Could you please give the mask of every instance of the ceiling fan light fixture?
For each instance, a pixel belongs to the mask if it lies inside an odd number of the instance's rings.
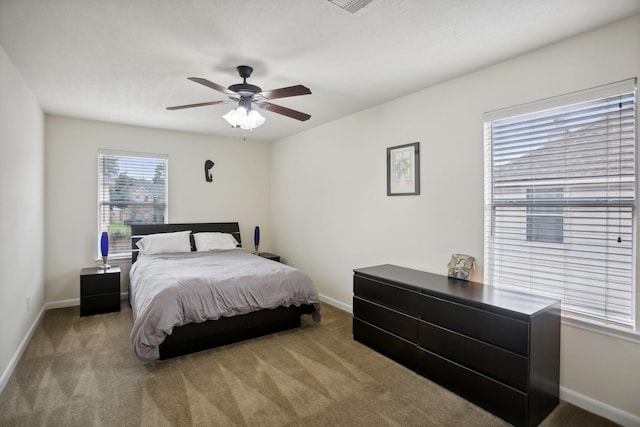
[[[233,109],[222,117],[234,128],[240,128],[244,130],[252,130],[260,126],[265,123],[266,119],[255,110],[247,110],[244,106],[240,106],[234,109]]]
[[[265,117],[264,117],[259,113],[255,110],[251,109],[248,114],[247,119],[248,129],[253,129],[258,127],[265,123],[266,119]]]

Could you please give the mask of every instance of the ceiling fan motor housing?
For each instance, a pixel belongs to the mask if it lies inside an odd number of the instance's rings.
[[[255,85],[247,84],[246,79],[250,77],[253,71],[252,67],[245,65],[241,65],[236,67],[241,78],[243,78],[243,83],[239,84],[235,84],[228,87],[228,89],[238,93],[243,96],[251,96],[256,93],[262,92],[261,88]]]
[[[251,96],[256,93],[262,92],[262,90],[259,86],[243,83],[239,84],[235,84],[228,87],[228,89],[237,93],[243,96]]]

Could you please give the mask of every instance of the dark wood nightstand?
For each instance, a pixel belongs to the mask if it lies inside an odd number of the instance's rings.
[[[120,311],[120,279],[121,271],[119,266],[113,266],[106,270],[100,267],[82,268],[80,278],[80,316],[86,316],[101,313]]]
[[[266,252],[262,252],[257,254],[260,256],[274,261],[280,262],[280,256],[272,253]]]

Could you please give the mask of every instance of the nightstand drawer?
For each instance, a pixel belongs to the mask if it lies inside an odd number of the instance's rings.
[[[524,321],[444,300],[423,294],[420,298],[420,318],[433,324],[445,327],[448,329],[523,355],[528,357],[529,349],[529,324]]]
[[[418,310],[418,301],[420,294],[418,293],[360,277],[354,276],[354,295],[380,304],[411,316],[417,316]]]
[[[120,311],[120,293],[110,293],[112,294],[107,294],[92,296],[86,296],[81,299],[80,315],[85,316],[111,312]]]
[[[120,287],[120,276],[118,273],[117,278],[110,276],[104,276],[100,277],[96,276],[83,276],[81,279],[81,296],[89,296],[110,293],[119,293]]]

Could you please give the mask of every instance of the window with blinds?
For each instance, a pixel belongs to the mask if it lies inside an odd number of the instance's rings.
[[[561,299],[564,311],[619,326],[635,327],[635,309],[634,228],[636,209],[636,83],[634,79],[573,94],[485,114],[485,252],[484,281],[494,286]]]
[[[100,151],[98,155],[98,200],[99,234],[105,231],[109,232],[109,257],[130,256],[131,252],[130,233],[130,224],[147,223],[165,223],[167,218],[168,201],[167,194],[167,172],[168,160],[166,155],[125,153]]]

